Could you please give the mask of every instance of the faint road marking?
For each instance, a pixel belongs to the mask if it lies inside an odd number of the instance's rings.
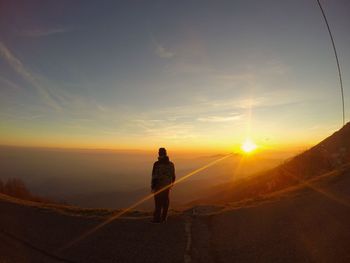
[[[187,216],[186,215],[185,222],[185,232],[187,239],[185,252],[184,257],[184,262],[187,263],[191,263],[192,261],[191,255],[192,241],[192,216],[195,215],[195,210],[193,207],[192,214],[193,215]]]

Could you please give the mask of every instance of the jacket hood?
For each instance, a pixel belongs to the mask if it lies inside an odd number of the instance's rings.
[[[169,157],[167,156],[162,156],[158,157],[158,159],[159,162],[165,163],[169,162]]]

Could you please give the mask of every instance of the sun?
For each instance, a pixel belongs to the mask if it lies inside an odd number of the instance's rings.
[[[241,146],[241,150],[245,153],[252,153],[255,149],[256,151],[257,146],[251,139],[247,138],[242,144]]]

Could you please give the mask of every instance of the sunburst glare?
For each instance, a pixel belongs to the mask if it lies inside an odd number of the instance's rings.
[[[248,138],[242,143],[241,148],[241,150],[245,153],[251,153],[257,149],[257,145],[250,139]]]

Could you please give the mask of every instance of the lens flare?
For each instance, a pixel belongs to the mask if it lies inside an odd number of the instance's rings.
[[[118,218],[135,208],[144,202],[152,198],[157,194],[166,190],[178,184],[192,176],[226,159],[231,156],[232,156],[232,153],[230,153],[226,155],[207,164],[189,173],[177,180],[171,185],[166,186],[154,193],[148,195],[142,198],[138,201],[127,208],[116,213],[99,224],[83,233],[79,236],[72,240],[62,247],[57,250],[57,252],[61,252],[71,247],[89,236],[93,234],[100,229]]]
[[[251,139],[247,138],[242,144],[241,146],[241,150],[245,153],[250,153],[254,151],[255,149],[256,151],[257,146]]]

